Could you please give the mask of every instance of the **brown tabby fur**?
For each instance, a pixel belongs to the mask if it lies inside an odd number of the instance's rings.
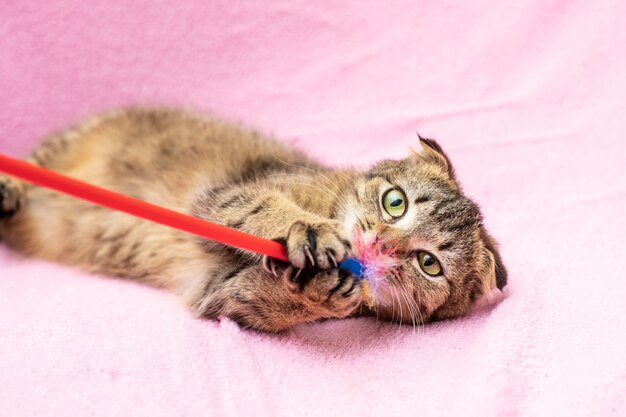
[[[48,139],[33,153],[30,162],[100,186],[266,238],[279,240],[287,244],[290,265],[244,252],[5,177],[0,177],[0,229],[9,245],[24,254],[78,266],[87,270],[134,279],[175,291],[196,314],[211,318],[226,316],[246,327],[277,333],[298,324],[322,319],[374,314],[384,319],[415,324],[466,314],[476,296],[506,284],[506,273],[494,241],[484,229],[478,207],[462,193],[448,158],[435,141],[420,139],[423,149],[400,161],[385,160],[366,171],[331,169],[255,131],[189,112],[160,109],[130,109],[101,115]],[[391,285],[372,308],[365,303],[361,281],[335,267],[350,251],[355,229],[375,234],[385,242],[392,242],[402,263],[398,273],[387,278]],[[382,211],[381,194],[395,186],[406,192],[408,207],[406,215],[395,221]],[[419,250],[429,251],[441,261],[445,275],[436,279],[421,273],[414,254]]]

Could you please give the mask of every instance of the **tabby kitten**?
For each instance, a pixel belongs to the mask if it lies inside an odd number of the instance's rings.
[[[330,169],[286,146],[253,131],[190,112],[160,109],[129,109],[98,116],[47,139],[28,160],[40,166],[147,201],[286,244],[290,263],[264,258],[43,189],[0,175],[0,230],[9,245],[24,254],[75,265],[90,271],[130,278],[175,291],[197,315],[212,318],[227,316],[244,327],[278,333],[295,325],[325,318],[372,315],[397,322],[416,324],[459,316],[467,312],[476,297],[506,284],[506,273],[494,241],[484,229],[479,209],[461,190],[449,160],[436,142],[420,138],[422,149],[403,160],[384,160],[367,171]],[[362,282],[336,265],[352,252],[353,238],[359,232],[373,237],[394,248],[399,265],[373,305],[365,301]]]

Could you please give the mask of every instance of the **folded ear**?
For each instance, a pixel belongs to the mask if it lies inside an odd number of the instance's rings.
[[[417,157],[428,162],[434,163],[440,166],[447,172],[451,179],[455,180],[455,175],[453,167],[448,157],[439,144],[434,140],[421,137],[418,133],[418,136],[422,148],[422,152],[414,152]]]
[[[507,285],[508,274],[498,250],[497,242],[483,228],[481,231],[481,235],[486,249],[491,260],[491,268],[489,280],[489,283],[485,283],[485,287],[492,289],[494,286],[501,290]]]

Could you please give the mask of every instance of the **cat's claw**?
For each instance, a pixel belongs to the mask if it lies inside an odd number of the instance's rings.
[[[332,250],[328,249],[330,250],[327,250],[327,254],[328,258],[331,262],[334,268],[338,268],[338,263]]]
[[[271,274],[276,277],[279,277],[281,269],[281,265],[278,264],[280,263],[284,264],[284,267],[288,266],[283,262],[277,260],[267,256],[263,256],[262,262],[262,266],[265,271]]]
[[[310,246],[305,244],[304,247],[304,252],[308,261],[309,261],[310,265],[311,266],[315,266],[315,259],[313,256],[312,251]]]
[[[311,308],[318,311],[321,317],[330,317],[340,318],[348,316],[359,306],[363,299],[363,288],[359,279],[347,271],[338,269],[326,270],[298,269],[291,266],[284,271],[285,282],[288,288],[295,296],[299,297]]]
[[[291,264],[298,268],[313,268],[322,269],[337,268],[338,264],[345,258],[350,249],[350,243],[339,222],[328,220],[322,220],[313,222],[297,221],[292,224],[289,230],[286,240],[287,253]]]

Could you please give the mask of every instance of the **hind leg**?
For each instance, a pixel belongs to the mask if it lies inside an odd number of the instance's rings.
[[[26,193],[30,185],[22,181],[17,178],[2,174],[0,174],[0,238],[4,237],[9,220],[14,217],[25,204],[26,198]],[[55,158],[55,152],[50,151],[54,149],[58,150],[57,155],[61,151],[64,141],[61,135],[52,138],[35,151],[26,161],[36,165],[45,166],[52,162]]]
[[[75,158],[72,162],[72,151],[79,140],[82,134],[87,128],[92,126],[93,122],[89,121],[48,138],[42,142],[26,161],[35,165],[54,170],[62,171],[78,158]],[[33,186],[16,178],[6,175],[0,173],[0,239],[6,237],[8,228],[11,227],[12,221],[15,216],[25,205],[27,200],[26,195]]]
[[[99,118],[92,118],[63,132],[49,137],[41,143],[26,161],[35,165],[58,171],[62,171],[73,165],[76,159],[72,151],[76,148],[76,144],[88,130],[98,123]],[[26,194],[32,186],[16,178],[0,174],[0,239],[4,236],[11,219],[26,204]]]

